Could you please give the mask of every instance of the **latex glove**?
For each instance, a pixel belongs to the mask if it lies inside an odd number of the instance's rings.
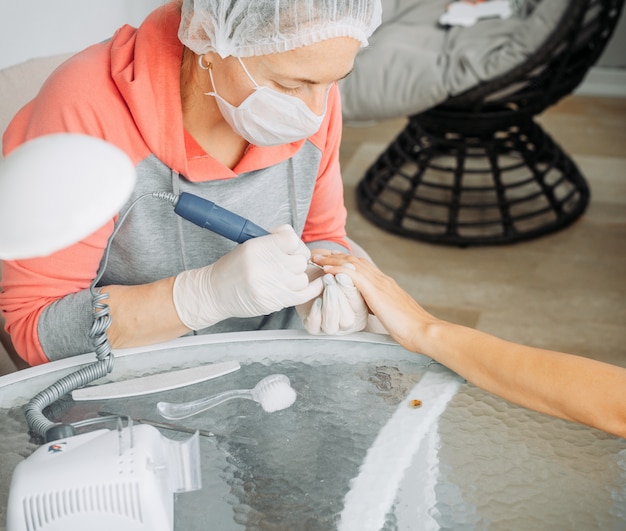
[[[310,263],[309,264],[306,271],[310,283],[318,280],[318,282],[322,282],[321,278],[325,273],[321,267],[315,266]],[[314,298],[302,304],[296,306],[297,313],[298,313],[302,321],[304,322],[310,311],[313,304],[316,299]]]
[[[199,330],[231,317],[251,317],[264,315],[311,300],[322,292],[322,279],[310,282],[306,272],[310,251],[289,225],[283,225],[272,230],[270,235],[254,238],[238,246],[210,266],[181,272],[175,279],[173,294],[174,302],[179,318],[190,329]]]
[[[340,274],[335,277],[327,273],[323,277],[324,291],[322,296],[317,298],[310,307],[308,314],[303,317],[304,326],[309,333],[316,335],[324,333],[330,335],[344,335],[365,329],[368,323],[368,312],[367,305],[349,277],[344,274]]]

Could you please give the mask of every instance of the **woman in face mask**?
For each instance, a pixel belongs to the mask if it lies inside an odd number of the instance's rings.
[[[338,283],[307,263],[312,248],[316,254],[350,250],[345,231],[345,212],[338,158],[341,129],[340,99],[336,82],[350,73],[356,54],[380,22],[380,0],[186,0],[167,3],[151,14],[138,29],[124,25],[109,41],[95,45],[69,59],[53,73],[35,99],[18,112],[2,140],[5,156],[25,141],[38,136],[66,131],[100,137],[123,149],[135,163],[138,178],[133,196],[118,217],[124,215],[134,200],[151,192],[190,193],[201,196],[270,230],[270,234],[239,245],[177,217],[169,203],[149,196],[136,203],[110,245],[108,263],[99,285],[110,309],[112,322],[107,334],[113,347],[130,347],[166,340],[195,331],[203,333],[304,326],[312,333],[346,333],[363,329],[368,319],[364,301],[350,282]],[[0,305],[18,353],[31,364],[92,351],[92,302],[88,287],[98,272],[117,218],[83,241],[43,259],[4,262]]]

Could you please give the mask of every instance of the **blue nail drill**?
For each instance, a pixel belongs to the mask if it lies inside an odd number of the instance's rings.
[[[210,201],[189,193],[184,192],[179,195],[165,192],[154,192],[152,196],[161,199],[165,199],[174,205],[174,211],[183,218],[201,227],[209,230],[237,243],[243,243],[249,239],[270,234],[269,232],[251,221]],[[308,265],[323,269],[323,267],[309,260]]]
[[[241,243],[253,238],[270,234],[266,230],[237,214],[221,207],[210,201],[188,193],[182,192],[174,204],[176,213],[182,217],[201,227],[209,230],[236,242]]]

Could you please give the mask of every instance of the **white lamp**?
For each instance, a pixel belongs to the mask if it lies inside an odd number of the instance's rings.
[[[80,134],[61,133],[39,137],[24,144],[13,151],[0,165],[0,259],[19,259],[44,256],[73,244],[97,230],[114,216],[130,196],[135,184],[136,174],[132,162],[124,152],[104,140]]]

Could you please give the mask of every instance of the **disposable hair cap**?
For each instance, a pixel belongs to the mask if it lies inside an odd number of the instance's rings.
[[[183,0],[181,22],[178,35],[182,43],[199,55],[212,51],[224,58],[228,56],[244,57],[283,52],[336,37],[351,37],[360,41],[362,46],[367,45],[368,39],[381,21],[381,0]]]

